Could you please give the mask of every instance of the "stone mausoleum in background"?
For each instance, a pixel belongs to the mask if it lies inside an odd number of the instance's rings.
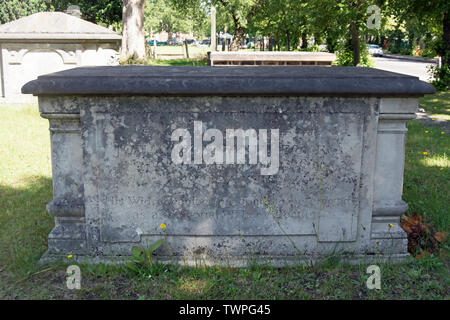
[[[21,87],[26,83],[35,79],[40,75],[64,70],[82,66],[105,66],[118,64],[118,53],[121,43],[121,36],[108,29],[79,18],[79,10],[68,10],[68,14],[60,12],[43,12],[34,14],[0,26],[0,101],[11,102],[25,102],[30,101],[30,95],[21,95]]]

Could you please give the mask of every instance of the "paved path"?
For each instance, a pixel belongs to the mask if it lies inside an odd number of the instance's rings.
[[[429,80],[429,76],[427,72],[427,67],[436,64],[432,63],[419,61],[403,60],[394,58],[376,57],[372,57],[375,61],[375,68],[393,72],[415,76],[420,78],[420,80],[427,81]]]
[[[434,63],[418,61],[404,60],[394,58],[378,57],[372,57],[375,61],[375,68],[398,73],[405,74],[418,77],[424,81],[429,81],[429,76],[426,68],[436,64]],[[450,121],[444,120],[427,113],[423,112],[423,110],[419,110],[416,113],[417,118],[416,119],[421,122],[427,126],[434,126],[446,132],[450,132]]]
[[[424,110],[419,110],[416,114],[417,118],[415,119],[420,122],[429,127],[432,126],[438,127],[441,131],[442,130],[447,133],[450,133],[450,121],[445,120],[441,119],[437,116],[433,116],[432,114],[427,114],[429,113],[421,112]]]

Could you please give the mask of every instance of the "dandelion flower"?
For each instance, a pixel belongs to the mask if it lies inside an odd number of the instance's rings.
[[[391,224],[390,222],[389,227],[392,228],[393,226],[392,222]]]
[[[442,167],[441,166],[440,171],[443,171],[445,169]]]
[[[429,153],[425,151],[424,153],[423,151],[423,155],[427,155]]]
[[[428,129],[426,132],[425,130],[425,133],[429,133]]]
[[[73,257],[72,252],[71,251],[67,257],[69,258],[69,259]]]
[[[444,130],[443,132],[442,130],[441,134],[445,134]]]
[[[166,227],[166,226],[163,222],[161,225],[160,223],[160,228],[163,229],[167,228]]]
[[[436,119],[433,118],[430,120],[434,121]]]

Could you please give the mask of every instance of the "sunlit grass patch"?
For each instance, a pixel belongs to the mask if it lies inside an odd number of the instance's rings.
[[[182,59],[172,59],[168,60],[162,59],[149,59],[146,64],[152,66],[206,66],[208,62],[204,59],[188,58],[184,58]]]
[[[419,107],[424,109],[428,113],[433,115],[436,114],[443,119],[450,120],[450,91],[445,92],[440,92],[433,95],[427,95],[419,99]]]
[[[47,120],[40,118],[37,105],[25,105],[21,107],[11,107],[8,105],[0,105],[0,151],[0,184],[5,185],[19,187],[24,187],[28,185],[31,179],[44,176],[50,178],[51,176],[50,144],[49,125]]]
[[[409,205],[408,213],[417,212],[433,223],[439,231],[450,231],[450,213],[449,209],[450,197],[450,162],[449,158],[450,146],[450,136],[437,127],[427,127],[418,121],[414,120],[408,122],[408,128],[405,159],[405,165],[403,198]]]
[[[444,154],[436,154],[428,155],[424,157],[420,161],[424,166],[431,167],[446,168],[450,167],[450,161],[448,158],[446,153],[442,153]]]

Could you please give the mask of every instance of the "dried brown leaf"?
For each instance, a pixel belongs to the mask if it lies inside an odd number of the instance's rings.
[[[444,231],[440,231],[442,232],[438,232],[434,234],[434,238],[440,243],[442,243],[445,239],[445,237],[446,235]]]

